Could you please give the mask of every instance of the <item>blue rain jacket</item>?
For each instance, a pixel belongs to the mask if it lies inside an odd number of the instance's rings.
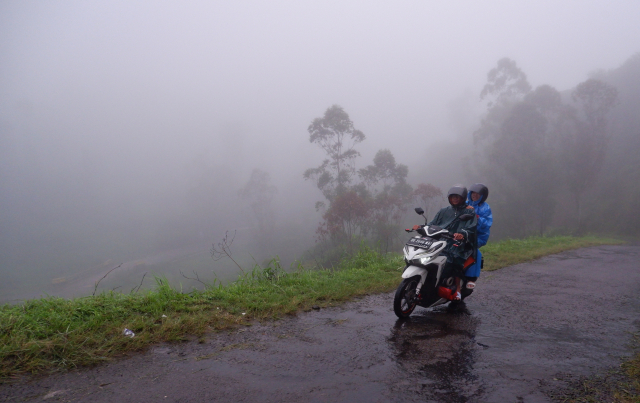
[[[486,245],[490,235],[490,231],[493,221],[491,209],[487,202],[475,201],[477,202],[472,201],[469,194],[468,200],[468,204],[474,208],[478,218],[476,231],[477,237],[477,247],[479,248]],[[482,253],[478,250],[475,264],[469,267],[465,272],[465,276],[472,277],[479,277],[481,268]]]
[[[476,231],[477,235],[478,249],[486,244],[490,235],[490,229],[492,225],[493,221],[492,212],[489,204],[485,202],[481,203],[470,201],[469,199],[468,204],[474,207],[476,213],[478,217],[478,222]]]

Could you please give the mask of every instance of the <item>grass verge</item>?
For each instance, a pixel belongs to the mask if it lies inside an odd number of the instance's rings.
[[[67,300],[54,297],[30,300],[18,305],[0,305],[0,379],[5,381],[14,375],[96,364],[117,356],[141,350],[153,344],[168,341],[180,341],[202,336],[208,332],[246,324],[253,319],[276,318],[315,306],[330,306],[362,295],[392,291],[399,283],[403,263],[400,254],[383,255],[364,247],[357,255],[342,262],[340,266],[332,269],[308,270],[300,266],[292,272],[285,273],[275,259],[266,269],[255,269],[228,286],[210,285],[203,290],[183,293],[169,285],[166,279],[156,278],[157,286],[155,290],[137,294],[105,293],[95,296]],[[503,241],[487,245],[483,250],[487,264],[486,270],[492,270],[574,248],[621,242],[591,238],[553,237]],[[132,338],[122,335],[125,328],[132,330],[136,335]]]
[[[617,368],[612,368],[605,373],[587,377],[582,377],[571,382],[569,386],[565,389],[551,394],[551,397],[556,401],[564,403],[598,403],[602,402],[621,403],[640,403],[640,353],[637,353],[640,346],[640,334],[635,335],[632,348],[636,351],[636,354],[633,358],[625,362]]]
[[[623,244],[624,241],[613,239],[606,239],[590,236],[581,237],[561,236],[554,237],[532,237],[524,239],[511,239],[505,240],[495,243],[489,243],[481,249],[485,260],[484,271],[490,271],[499,269],[505,267],[538,259],[545,256],[569,250],[586,247],[608,244]]]

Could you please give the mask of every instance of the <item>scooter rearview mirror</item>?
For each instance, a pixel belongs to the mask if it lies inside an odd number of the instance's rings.
[[[422,215],[424,214],[424,210],[420,207],[417,207],[414,209],[417,214]]]
[[[474,215],[472,214],[464,214],[459,217],[460,221],[467,221],[473,219]]]

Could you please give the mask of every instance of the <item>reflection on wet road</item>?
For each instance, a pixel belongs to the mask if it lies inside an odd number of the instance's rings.
[[[393,328],[389,341],[396,355],[398,365],[405,371],[404,380],[399,386],[420,385],[416,393],[440,402],[460,402],[479,395],[481,391],[477,376],[472,372],[476,356],[475,332],[479,322],[472,314],[464,302],[450,308],[439,307],[432,310],[421,310],[408,319],[397,320]]]
[[[228,333],[213,335],[204,343],[188,343],[158,346],[145,354],[95,368],[0,386],[0,400],[40,401],[51,392],[60,400],[100,402],[125,401],[316,402],[434,402],[453,403],[476,402],[551,402],[551,392],[561,389],[578,376],[604,372],[626,356],[630,333],[638,330],[640,275],[637,262],[640,246],[607,246],[568,252],[495,272],[483,274],[473,295],[455,309],[441,306],[431,310],[418,308],[408,320],[397,320],[392,310],[392,294],[369,296],[337,308],[324,309],[269,323],[258,324]]]

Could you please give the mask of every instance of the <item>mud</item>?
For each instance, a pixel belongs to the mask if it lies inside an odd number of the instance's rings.
[[[474,294],[456,308],[417,309],[409,320],[397,320],[391,309],[392,294],[370,296],[338,307],[309,312],[271,323],[259,323],[231,332],[211,335],[205,342],[155,346],[146,353],[97,367],[42,377],[28,377],[0,386],[0,401],[71,401],[90,402],[135,401],[195,402],[199,401],[274,402],[547,402],[576,378],[601,373],[629,356],[630,333],[640,330],[640,313],[638,246],[605,246],[564,253],[483,275]]]

